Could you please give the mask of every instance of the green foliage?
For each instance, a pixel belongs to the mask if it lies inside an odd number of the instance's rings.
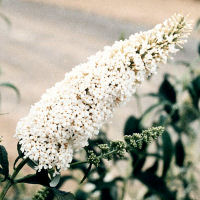
[[[20,97],[20,93],[17,87],[12,84],[7,82],[2,82],[4,83],[0,83],[0,87],[4,87],[9,88],[15,91],[16,94],[19,100]]]
[[[180,167],[184,167],[185,153],[185,151],[183,143],[181,139],[178,139],[178,140],[175,145],[175,159],[176,165]]]
[[[195,80],[194,78],[189,86],[188,84],[188,89],[191,97],[192,99],[193,104],[196,109],[199,110],[199,106],[198,103],[199,105],[200,93],[200,76],[196,76],[198,77],[195,77]]]
[[[170,166],[171,160],[172,162],[173,152],[173,146],[170,135],[166,130],[165,134],[162,135],[163,147],[163,166],[162,177],[165,177]]]
[[[56,187],[60,181],[60,174],[57,174],[56,176],[52,178],[50,184],[49,182],[50,187]]]
[[[9,174],[9,168],[8,155],[6,150],[4,146],[0,145],[0,163],[1,169],[0,167],[0,172],[4,177],[3,181],[2,179],[1,182],[2,182],[6,180],[8,178]]]
[[[200,19],[198,19],[196,23],[195,28],[197,30],[199,30],[200,26]]]
[[[0,19],[1,19],[9,26],[11,26],[11,21],[10,20],[5,14],[1,13],[0,14]]]
[[[130,116],[126,122],[125,125],[124,130],[124,134],[127,135],[131,135],[135,132],[140,132],[141,130],[140,124],[139,122],[141,121],[134,116]]]

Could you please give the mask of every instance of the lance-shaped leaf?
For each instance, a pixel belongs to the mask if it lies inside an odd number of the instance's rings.
[[[140,120],[133,116],[130,116],[127,120],[125,124],[124,131],[124,135],[131,135],[136,132],[141,132],[140,124]]]
[[[20,158],[23,158],[24,155],[22,151],[21,150],[21,145],[18,141],[17,146],[17,148],[18,154]]]
[[[198,107],[200,96],[200,76],[197,76],[188,87],[189,92],[191,96],[193,104],[194,105],[196,109],[200,109]]]
[[[53,177],[49,185],[51,186],[49,187],[56,187],[60,181],[61,176],[59,175],[61,174],[58,174],[54,177]]]
[[[76,199],[81,200],[87,200],[89,195],[90,194],[80,189],[78,189],[75,194],[76,198]]]
[[[165,177],[170,166],[171,161],[173,156],[173,146],[170,135],[166,130],[164,134],[162,134],[163,148],[163,169],[162,176]]]
[[[11,89],[14,90],[19,100],[20,96],[20,93],[17,87],[12,84],[13,83],[3,82],[5,83],[0,83],[0,87],[6,87]]]
[[[185,152],[183,144],[181,140],[182,139],[178,139],[178,140],[175,145],[175,157],[176,165],[180,167],[183,167],[184,163],[185,156]]]
[[[2,173],[5,177],[4,180],[6,180],[9,175],[9,168],[8,155],[6,150],[4,146],[0,145],[0,164],[2,167]]]
[[[198,19],[195,25],[195,29],[197,30],[200,29],[200,19]]]
[[[174,88],[170,82],[169,83],[168,76],[165,75],[164,80],[161,85],[159,89],[159,94],[161,98],[161,100],[166,100],[173,104],[176,103],[176,92]]]
[[[15,161],[14,166],[14,168],[17,162],[18,162],[19,158],[23,158],[24,156],[24,154],[21,150],[21,145],[18,141],[17,147],[18,155],[19,155],[17,159]],[[38,166],[38,163],[30,159],[28,159],[27,165],[33,169],[34,171],[35,169],[35,167]]]
[[[47,186],[48,188],[50,181],[51,183],[51,181],[48,175],[48,171],[46,170],[41,170],[40,172],[36,172],[36,174],[31,174],[24,177],[16,180],[16,183],[22,183],[35,184],[39,184],[45,186]]]

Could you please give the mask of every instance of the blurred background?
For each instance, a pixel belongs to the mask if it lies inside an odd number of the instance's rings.
[[[17,121],[22,117],[28,114],[31,105],[39,100],[42,94],[45,90],[64,78],[64,74],[69,71],[76,65],[86,61],[87,57],[102,49],[106,45],[110,45],[121,37],[128,37],[129,35],[139,31],[147,30],[166,19],[175,13],[189,14],[190,18],[195,22],[200,18],[200,1],[196,0],[142,0],[138,1],[134,0],[1,0],[0,13],[4,19],[0,19],[0,53],[1,81],[12,82],[20,91],[20,100],[17,99],[15,92],[11,89],[1,88],[1,113],[7,113],[0,116],[0,130],[3,137],[3,144],[7,147],[10,159],[13,162],[17,154],[15,148],[17,141],[13,138]],[[108,124],[105,128],[111,138],[121,138],[124,124],[128,116],[133,114],[137,116],[139,113],[135,98],[124,107],[117,110],[112,121],[112,124]],[[161,65],[159,73],[148,82],[144,83],[138,90],[139,94],[156,91],[162,78],[162,74],[166,72],[170,72],[177,76],[184,72],[183,69],[170,64],[163,66]],[[190,61],[197,56],[197,52],[199,35],[194,31],[183,51],[178,52],[174,59],[178,60],[182,59]],[[149,101],[145,99],[142,105],[142,110],[144,110]]]

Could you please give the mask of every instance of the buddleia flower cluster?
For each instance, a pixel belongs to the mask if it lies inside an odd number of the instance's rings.
[[[29,114],[18,122],[16,130],[16,136],[19,140],[24,157],[28,157],[38,163],[36,170],[55,168],[58,171],[66,170],[70,165],[74,152],[88,145],[88,140],[97,134],[104,123],[111,119],[115,109],[130,100],[136,89],[146,78],[157,72],[157,65],[160,63],[166,63],[168,56],[177,52],[176,46],[180,46],[184,44],[191,31],[191,22],[185,17],[177,13],[162,24],[157,25],[151,30],[134,34],[124,41],[117,41],[111,46],[106,46],[103,51],[99,51],[93,56],[89,57],[87,62],[74,67],[71,72],[66,73],[64,80],[57,83],[43,94],[40,101],[34,104],[31,108]]]
[[[130,152],[135,149],[137,148],[141,149],[143,144],[145,143],[148,144],[152,142],[152,140],[156,140],[158,137],[162,135],[164,131],[164,127],[160,126],[156,127],[154,127],[144,130],[140,133],[135,133],[131,135],[125,135],[124,137],[124,141],[111,141],[110,144],[102,144],[98,145],[99,148],[101,152],[100,151],[100,155],[94,154],[96,153],[92,150],[90,150],[86,153],[88,153],[88,163],[93,164],[98,167],[99,163],[100,163],[101,159],[105,159],[109,160],[113,159],[114,156],[120,159],[124,157],[126,152]]]

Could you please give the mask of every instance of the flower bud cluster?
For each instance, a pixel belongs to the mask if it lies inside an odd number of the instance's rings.
[[[46,200],[49,193],[49,192],[48,188],[43,188],[37,192],[32,199],[33,200]]]
[[[164,127],[160,126],[156,127],[153,127],[146,130],[143,130],[142,133],[135,133],[132,135],[125,135],[124,138],[128,149],[137,148],[141,149],[143,144],[143,143],[147,143],[147,144],[151,142],[152,140],[156,140],[159,136],[163,134],[164,130]]]
[[[125,135],[124,138],[125,142],[123,141],[111,141],[110,144],[101,144],[97,146],[101,149],[100,155],[97,155],[91,150],[87,152],[88,154],[88,163],[93,164],[98,167],[101,160],[102,159],[110,160],[114,158],[112,157],[118,157],[116,158],[120,159],[124,158],[125,154],[125,152],[130,152],[134,149],[132,148],[142,148],[142,146],[144,143],[148,144],[153,141],[151,140],[156,140],[158,137],[162,135],[164,131],[164,127],[159,126],[157,127],[153,127],[146,130],[143,130],[142,133],[135,133],[132,135]]]
[[[99,166],[100,160],[99,156],[96,155],[93,150],[90,150],[86,153],[88,153],[88,163],[93,164],[97,167]]]

